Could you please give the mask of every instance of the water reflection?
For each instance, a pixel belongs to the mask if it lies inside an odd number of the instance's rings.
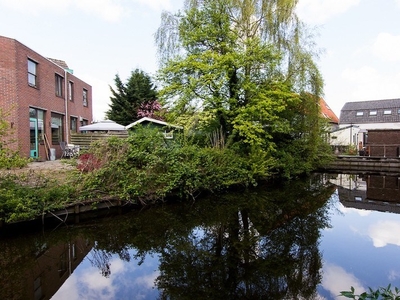
[[[361,209],[387,212],[400,213],[400,180],[398,176],[388,175],[364,174],[338,174],[331,177],[330,181],[338,186],[338,194],[341,202],[346,207],[351,207]]]
[[[46,238],[39,236],[30,236],[28,237],[1,241],[0,264],[1,299],[49,299],[59,288],[72,273],[75,268],[79,265],[91,249],[93,245],[91,241],[79,236],[67,237],[60,239],[54,236],[50,236]]]
[[[324,175],[301,181],[291,182],[284,186],[263,186],[251,191],[231,193],[203,199],[194,203],[178,203],[158,206],[96,221],[27,237],[3,239],[0,255],[0,266],[1,298],[14,299],[50,299],[62,284],[54,299],[62,299],[66,295],[72,300],[72,287],[77,298],[90,299],[96,282],[100,290],[96,298],[119,299],[127,298],[134,299],[137,295],[135,289],[141,284],[147,288],[140,291],[142,299],[179,299],[313,299],[318,297],[318,286],[322,280],[322,257],[319,245],[322,230],[330,227],[328,210],[330,204],[328,200],[334,191],[334,186],[328,183]],[[154,282],[154,290],[148,290],[148,281]],[[73,272],[73,276],[63,285],[65,280]],[[86,253],[86,259],[79,265]],[[42,292],[36,292],[39,285]]]

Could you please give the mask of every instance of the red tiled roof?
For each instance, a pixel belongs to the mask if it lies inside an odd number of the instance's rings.
[[[334,113],[325,101],[324,99],[320,98],[320,100],[321,114],[326,118],[332,123],[338,124],[339,122],[339,120],[335,113]]]

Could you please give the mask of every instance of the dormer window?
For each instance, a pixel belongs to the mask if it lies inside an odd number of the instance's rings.
[[[392,111],[391,113],[391,110],[384,110],[384,115],[391,115]]]
[[[356,116],[363,116],[363,112],[361,111],[357,111],[356,114]]]
[[[377,115],[377,111],[370,111],[369,114],[371,116],[376,116]]]

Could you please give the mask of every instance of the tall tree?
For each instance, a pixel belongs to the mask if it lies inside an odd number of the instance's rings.
[[[165,84],[160,96],[170,101],[170,112],[175,113],[175,118],[190,120],[193,115],[207,123],[208,130],[212,131],[220,128],[236,144],[244,145],[246,153],[259,153],[260,148],[266,157],[277,157],[276,153],[278,146],[285,147],[297,139],[318,144],[319,140],[312,140],[304,137],[319,135],[320,126],[301,126],[301,124],[317,124],[319,120],[318,105],[323,83],[320,73],[314,60],[317,54],[306,27],[298,18],[295,12],[297,0],[186,0],[184,10],[176,14],[163,13],[161,25],[156,35],[161,66],[158,79]],[[314,150],[319,147],[307,147]]]
[[[156,86],[153,84],[150,76],[141,70],[137,69],[132,71],[130,77],[125,84],[122,82],[118,74],[114,77],[116,91],[110,85],[110,89],[112,93],[110,108],[106,113],[107,118],[123,125],[127,125],[139,119],[143,116],[143,112],[146,112],[146,116],[154,116],[154,111],[161,108],[157,101],[157,93]]]

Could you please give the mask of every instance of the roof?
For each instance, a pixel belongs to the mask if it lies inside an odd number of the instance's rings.
[[[182,127],[170,124],[166,122],[151,118],[147,117],[144,117],[126,126],[126,129],[128,129],[138,124],[149,122],[157,124],[164,126],[179,128],[183,128]]]
[[[96,123],[79,127],[79,130],[82,131],[123,131],[127,129],[124,126],[117,123],[111,120],[106,120]]]
[[[375,123],[391,123],[400,122],[400,116],[399,112],[400,108],[400,99],[387,99],[383,100],[374,100],[354,102],[346,102],[341,111],[340,118],[340,124],[347,124],[354,123],[358,124]]]
[[[321,111],[322,115],[332,123],[338,124],[339,123],[339,119],[334,112],[333,112],[324,99],[320,98],[320,103]]]
[[[64,69],[69,69],[69,68],[66,62],[62,60],[50,58],[46,58],[49,59],[51,61]]]

